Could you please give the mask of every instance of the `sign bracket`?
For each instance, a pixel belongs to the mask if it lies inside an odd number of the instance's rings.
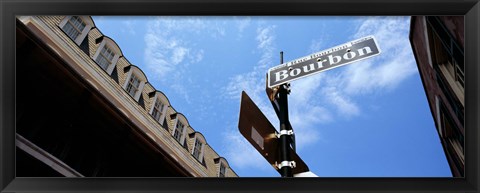
[[[284,167],[288,167],[292,168],[292,169],[296,167],[296,162],[294,161],[283,161],[279,164],[276,164],[276,166],[278,169],[282,169]]]
[[[278,133],[276,134],[277,138],[281,138],[282,134],[283,135],[293,136],[294,134],[293,130],[289,129],[291,130],[281,130],[280,133]]]

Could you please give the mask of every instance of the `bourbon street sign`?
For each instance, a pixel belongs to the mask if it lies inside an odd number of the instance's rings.
[[[307,56],[290,61],[269,69],[267,78],[269,87],[271,88],[302,77],[315,74],[326,70],[331,69],[380,54],[380,51],[373,36],[367,36],[338,46],[315,53]]]

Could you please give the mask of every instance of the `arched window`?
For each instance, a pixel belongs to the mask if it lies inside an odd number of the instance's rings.
[[[96,52],[92,58],[95,60],[98,65],[110,75],[113,71],[116,65],[118,60],[122,54],[121,50],[120,49],[116,43],[111,39],[107,37],[103,36],[101,38],[101,42]]]
[[[215,164],[217,167],[218,168],[217,172],[217,176],[220,177],[226,177],[227,175],[227,168],[229,168],[229,165],[225,158],[221,157],[214,159]]]
[[[193,136],[194,137],[194,141],[192,149],[192,155],[201,163],[203,163],[203,159],[205,144],[206,146],[206,141],[204,137],[201,133],[197,132],[195,132]]]
[[[66,34],[68,36],[78,45],[80,45],[87,35],[90,30],[94,25],[93,20],[88,16],[67,16],[60,22],[59,26]]]
[[[183,147],[185,139],[188,122],[185,117],[185,116],[179,113],[176,113],[175,123],[173,128],[172,135]]]
[[[156,121],[158,121],[161,126],[164,122],[167,110],[167,108],[170,104],[168,100],[164,94],[159,91],[156,91],[152,101],[152,105],[149,112]]]
[[[126,80],[123,86],[123,87],[127,93],[131,96],[138,102],[142,92],[143,88],[148,80],[144,74],[138,67],[132,65],[125,68],[128,70]]]
[[[220,163],[219,172],[218,177],[225,177],[226,175],[226,167],[224,163]]]

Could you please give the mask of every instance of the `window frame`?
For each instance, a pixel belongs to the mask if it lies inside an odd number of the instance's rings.
[[[434,68],[436,68],[441,72],[446,81],[450,86],[453,92],[456,96],[459,101],[464,105],[465,81],[465,69],[464,52],[462,47],[458,44],[456,40],[445,27],[437,16],[426,16],[425,19],[426,26],[426,30],[428,33],[429,38],[428,46]]]
[[[179,120],[181,114],[178,113],[176,114],[175,123],[173,127],[172,132],[171,134],[173,138],[183,146],[185,144],[185,140],[187,131],[188,123],[186,119],[186,118],[183,117],[184,120]],[[182,129],[179,133],[180,138],[178,140],[175,136],[175,132],[177,131],[177,126],[179,122],[183,125]]]
[[[130,96],[136,101],[138,102],[143,91],[144,87],[147,82],[146,78],[142,72],[138,69],[138,67],[132,65],[125,68],[130,68],[127,73],[127,76],[124,83],[123,88],[127,93]],[[131,81],[132,77],[132,75],[137,78],[140,82],[138,87],[133,97],[129,92],[127,89],[130,81]]]
[[[218,177],[226,177],[227,169],[227,168],[223,162],[218,163],[220,164],[219,167]],[[222,165],[224,169],[223,171],[223,175],[222,172]]]
[[[447,158],[448,156],[454,161],[448,164],[457,168],[461,175],[464,175],[465,157],[464,140],[464,136],[461,134],[459,129],[455,123],[451,115],[445,105],[439,97],[435,96],[436,103],[437,123],[439,130],[440,136],[444,142],[444,148]],[[463,144],[458,140],[461,136],[463,139]],[[460,170],[463,168],[463,171]]]
[[[149,109],[149,114],[161,125],[165,124],[164,123],[167,112],[167,108],[170,106],[168,100],[165,95],[164,95],[158,91],[156,91],[151,104],[152,104],[150,110]],[[156,119],[154,114],[155,108],[155,106],[158,101],[163,105],[163,108],[161,112],[159,112],[160,114],[160,116],[158,120]]]
[[[97,64],[102,69],[107,72],[107,74],[111,75],[117,64],[120,57],[123,55],[120,49],[116,44],[114,41],[107,37],[103,37],[102,41],[101,41],[99,46],[92,58]],[[114,55],[110,62],[111,62],[105,69],[100,65],[99,60],[98,62],[99,57],[104,57],[102,56],[102,52],[105,48],[111,50]]]
[[[71,16],[70,19],[68,19],[66,23],[63,27],[64,30],[70,38],[75,39],[82,34],[83,29],[86,27],[86,24],[80,17],[76,16]],[[66,26],[70,26],[70,28],[74,31],[71,31],[76,33],[71,33],[67,32],[70,30],[65,29]],[[78,27],[77,23],[77,21],[79,25],[80,24]],[[74,19],[75,19],[75,21],[71,21]],[[80,28],[81,26],[81,30]],[[73,36],[75,37],[72,37]]]
[[[109,66],[113,63],[113,59],[115,56],[115,52],[107,46],[103,46],[105,47],[102,47],[101,51],[99,51],[99,54],[96,59],[97,64],[105,70],[107,70]],[[104,60],[99,60],[102,59]]]
[[[199,158],[201,158],[200,154],[202,153],[201,148],[202,150],[203,143],[199,140],[196,138],[195,139],[194,144],[192,148],[192,155],[196,158],[198,159],[196,160],[202,160]],[[200,148],[197,147],[200,146]]]
[[[65,33],[67,37],[71,39],[78,45],[80,45],[86,37],[87,36],[89,31],[96,25],[93,24],[93,20],[87,16],[65,16],[61,22],[60,21],[59,26],[64,33]],[[68,35],[64,28],[67,23],[69,22],[72,17],[76,17],[80,18],[85,25],[84,29],[81,32],[78,36],[74,39]]]
[[[225,158],[221,157],[217,157],[219,158],[215,158],[215,164],[218,164],[218,169],[216,174],[218,178],[219,177],[227,177],[229,165]],[[223,176],[219,175],[221,174],[221,168],[223,164],[224,168],[224,171]]]
[[[141,84],[141,80],[134,74],[133,73],[130,77],[128,83],[127,81],[127,85],[126,90],[129,95],[133,97],[136,95],[139,90],[140,84]],[[130,90],[133,88],[134,88],[134,90]],[[133,93],[131,92],[134,91]]]
[[[182,138],[182,134],[184,133],[186,126],[185,128],[185,124],[180,121],[177,121],[177,122],[174,128],[173,135],[174,139],[178,141],[180,143],[184,142],[183,141]],[[179,125],[181,125],[181,131],[179,131]]]
[[[155,100],[155,101],[152,107],[152,111],[151,115],[159,122],[161,121],[161,117],[164,116],[165,108],[165,104],[160,100]]]
[[[203,164],[204,151],[205,149],[206,142],[203,136],[202,136],[197,132],[195,133],[194,142],[192,148],[192,152],[191,152],[193,157],[199,161],[199,162]],[[200,148],[198,149],[197,143],[200,144]],[[198,150],[198,157],[195,155]]]

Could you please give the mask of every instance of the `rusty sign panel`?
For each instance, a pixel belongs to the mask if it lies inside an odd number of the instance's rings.
[[[239,123],[238,127],[240,132],[265,159],[278,171],[276,164],[280,163],[280,151],[279,140],[276,135],[278,133],[274,127],[269,121],[266,117],[250,98],[244,91],[242,93],[240,111]],[[290,153],[292,159],[296,162],[296,167],[292,169],[294,174],[305,172],[309,171],[308,167],[300,157],[291,148]]]

